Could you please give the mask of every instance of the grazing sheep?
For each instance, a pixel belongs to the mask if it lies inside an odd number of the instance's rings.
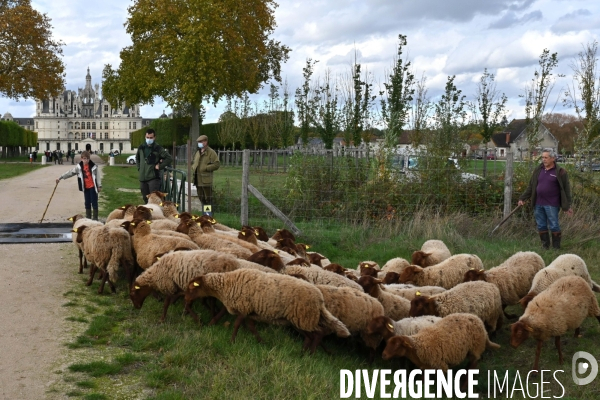
[[[208,234],[213,235],[222,239],[227,240],[247,249],[253,253],[260,251],[261,247],[250,242],[239,238],[226,232],[220,231],[216,231],[210,221],[203,220],[199,220],[198,222],[204,233]]]
[[[385,360],[395,357],[406,357],[420,369],[441,369],[445,374],[449,367],[458,365],[467,357],[470,362],[468,368],[475,368],[485,349],[499,349],[499,345],[490,341],[483,324],[479,318],[470,314],[459,313],[450,315],[410,336],[395,336],[389,339],[382,355]]]
[[[596,317],[600,322],[600,309],[598,302],[587,281],[578,276],[567,276],[558,279],[531,301],[519,321],[511,325],[511,336],[510,345],[516,348],[531,335],[538,342],[533,370],[539,370],[539,359],[542,343],[552,337],[555,337],[555,345],[559,354],[559,363],[563,364],[563,357],[561,349],[560,337],[569,330],[575,329],[575,337],[580,337],[580,326],[586,317]]]
[[[372,261],[364,261],[359,263],[357,270],[359,271],[359,275],[362,276],[371,276],[377,278],[378,276],[378,272],[380,271],[380,267],[379,266],[376,262]]]
[[[86,218],[84,218],[81,214],[77,214],[67,219],[73,222],[72,228],[73,230],[81,226],[85,225],[89,227],[94,226],[102,226],[101,222]],[[72,234],[72,239],[73,243],[77,246],[79,254],[79,274],[83,273],[83,267],[87,268],[87,261],[84,256],[83,249],[83,245],[81,242],[77,242],[77,236]]]
[[[527,294],[532,283],[533,279],[537,272],[545,266],[543,259],[536,252],[517,252],[501,264],[489,270],[470,270],[465,273],[465,282],[480,280],[495,284],[499,289],[502,300],[503,308],[519,303],[520,299]],[[509,315],[504,312],[506,318],[515,318],[515,315]]]
[[[340,265],[336,263],[332,263],[323,268],[323,269],[343,276],[346,276],[345,271],[346,273],[346,269]]]
[[[399,257],[388,260],[381,269],[382,272],[386,273],[393,272],[399,274],[407,267],[411,264],[406,260],[402,258]]]
[[[383,306],[385,315],[395,320],[399,320],[409,316],[410,308],[410,301],[380,288],[381,280],[374,278],[371,276],[363,276],[358,280],[358,284],[364,289],[364,292],[379,300]]]
[[[421,250],[415,251],[412,255],[412,264],[420,266],[424,268],[430,266],[438,264],[451,257],[451,253],[445,244],[440,240],[428,240],[422,245]]]
[[[137,264],[144,270],[150,267],[155,261],[156,256],[177,248],[183,249],[198,250],[199,246],[190,239],[185,239],[178,237],[164,236],[153,233],[148,222],[136,219],[131,222],[130,230],[134,251],[135,249]]]
[[[457,313],[467,313],[477,315],[488,326],[490,331],[493,332],[501,328],[503,320],[503,314],[502,303],[498,287],[494,284],[480,281],[470,282],[462,283],[451,289],[441,293],[431,296],[425,296],[417,295],[410,303],[410,316],[415,317],[425,315],[432,315],[442,317]]]
[[[317,284],[327,285],[339,287],[349,287],[362,292],[363,291],[361,286],[349,279],[345,277],[323,269],[316,266],[309,266],[287,265],[283,271],[286,274],[300,274],[305,275],[308,281],[316,285]]]
[[[276,241],[278,241],[285,238],[291,239],[294,243],[296,240],[295,236],[288,230],[286,229],[277,229],[276,233],[270,238]]]
[[[316,285],[323,295],[325,306],[329,311],[347,327],[351,334],[359,334],[365,343],[371,350],[371,359],[374,355],[374,352],[381,340],[365,334],[369,323],[374,317],[384,316],[384,310],[382,305],[377,300],[365,293],[350,288],[327,286],[329,285]],[[321,340],[314,340],[312,345],[316,348]],[[334,333],[325,330],[321,333],[325,334]]]
[[[321,254],[314,252],[307,252],[306,254],[309,262],[312,264],[319,266],[323,268],[332,263],[326,257]]]
[[[130,291],[130,297],[136,309],[140,309],[148,295],[155,291],[165,295],[163,312],[161,322],[165,320],[166,314],[169,307],[178,297],[182,296],[188,283],[193,279],[207,273],[227,272],[238,269],[239,265],[235,257],[225,254],[221,254],[212,250],[195,250],[191,251],[182,251],[170,252],[161,256],[156,262],[137,277]],[[189,308],[185,308],[198,323],[198,316]]]
[[[212,273],[193,279],[188,285],[185,292],[185,299],[188,304],[195,299],[201,297],[215,297],[222,303],[230,314],[237,315],[231,340],[234,341],[240,325],[246,317],[250,317],[248,327],[254,334],[258,341],[262,340],[254,328],[252,319],[269,322],[287,321],[310,338],[314,338],[313,333],[320,336],[325,331],[332,331],[341,337],[349,337],[350,333],[343,323],[336,318],[326,309],[322,294],[314,285],[292,277],[280,274],[268,274],[254,269],[240,269],[232,272],[216,274]]]
[[[219,237],[204,233],[198,223],[190,219],[191,220],[181,222],[176,231],[189,235],[193,242],[203,249],[208,249],[225,252],[226,253],[231,254],[239,258],[247,259],[252,253],[251,251],[231,241],[223,239]]]
[[[392,336],[410,336],[419,332],[422,328],[433,325],[435,323],[441,320],[442,318],[434,316],[425,316],[404,318],[403,320],[395,321],[388,317],[384,316],[378,316],[369,321],[366,332],[369,335],[375,338],[381,338],[387,342]]]
[[[285,266],[278,253],[274,251],[264,249],[257,252],[248,257],[247,260],[270,268],[278,272],[284,269]]]
[[[260,226],[256,226],[252,228],[255,230],[255,234],[258,240],[265,242],[267,242],[269,241],[269,237],[265,230],[261,227]]]
[[[436,265],[425,268],[414,265],[412,265],[404,269],[399,278],[399,283],[412,283],[418,286],[438,286],[449,289],[463,282],[464,278],[464,274],[472,268],[477,269],[483,269],[483,264],[481,260],[478,256],[471,254],[458,254],[447,259]]]
[[[103,293],[104,285],[108,281],[112,291],[117,292],[112,282],[117,282],[119,266],[124,265],[129,282],[133,280],[133,266],[134,262],[132,252],[130,235],[124,230],[120,228],[113,228],[105,226],[90,226],[83,225],[72,230],[78,235],[76,239],[78,243],[83,243],[83,250],[86,258],[92,265],[90,269],[90,277],[86,285],[90,287],[97,267],[104,272],[102,281],[98,291],[99,294]]]
[[[427,286],[417,287],[412,285],[400,284],[393,284],[389,285],[383,284],[381,288],[393,294],[404,298],[410,301],[416,297],[418,292],[423,296],[430,296],[441,293],[447,291],[444,288],[436,286]]]
[[[528,304],[532,299],[550,286],[554,282],[560,278],[566,276],[580,276],[588,283],[593,291],[600,292],[600,286],[591,280],[587,267],[583,259],[575,254],[564,254],[559,256],[550,264],[536,273],[533,279],[529,292],[519,301],[523,308],[526,308]]]

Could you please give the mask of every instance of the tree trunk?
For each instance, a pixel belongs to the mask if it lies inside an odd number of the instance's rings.
[[[200,126],[202,122],[200,119],[199,108],[196,104],[192,104],[191,126],[190,129],[190,138],[192,143],[195,144],[200,134]]]

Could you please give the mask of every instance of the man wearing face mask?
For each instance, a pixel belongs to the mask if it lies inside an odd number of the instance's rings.
[[[159,191],[161,183],[160,180],[160,170],[164,170],[165,167],[171,165],[172,159],[171,155],[161,146],[155,142],[156,133],[153,128],[148,128],[145,134],[145,143],[139,146],[136,155],[136,163],[139,173],[140,188],[145,205],[148,201],[147,196],[154,191]]]
[[[205,206],[210,204],[211,208],[210,209],[212,213],[212,194],[213,172],[221,166],[216,152],[208,146],[208,137],[205,135],[200,135],[197,140],[198,149],[194,154],[192,166],[192,172],[193,182],[197,189],[198,196],[202,206],[202,210],[205,211]]]

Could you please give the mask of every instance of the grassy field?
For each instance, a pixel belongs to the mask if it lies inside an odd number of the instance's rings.
[[[301,352],[302,338],[292,329],[262,324],[256,325],[265,342],[259,344],[247,330],[241,329],[235,344],[229,342],[234,318],[226,317],[216,326],[205,326],[210,316],[198,303],[194,309],[200,313],[204,325],[198,326],[184,313],[181,301],[170,307],[165,323],[159,323],[163,305],[150,296],[141,310],[133,310],[125,283],[120,281],[116,294],[97,295],[97,282],[90,287],[84,287],[86,276],[76,276],[71,288],[63,295],[70,314],[68,321],[83,333],[67,345],[71,362],[61,384],[51,390],[56,393],[82,399],[273,399],[327,399],[340,398],[340,369],[400,369],[410,367],[405,360],[384,361],[379,356],[371,366],[367,361],[368,353],[358,340],[327,337],[324,342],[331,356],[319,349],[313,357]],[[355,267],[360,261],[373,260],[382,265],[392,257],[407,257],[427,239],[443,239],[453,253],[475,253],[482,259],[486,268],[498,265],[515,252],[540,249],[531,216],[525,213],[507,222],[492,239],[487,235],[497,222],[461,214],[445,216],[418,213],[407,219],[387,224],[345,225],[320,223],[297,223],[304,233],[300,240],[345,267]],[[540,364],[543,370],[564,370],[556,375],[566,394],[548,372],[544,376],[544,395],[573,399],[597,399],[600,388],[599,379],[586,386],[576,386],[571,379],[571,357],[577,351],[586,351],[594,355],[600,352],[600,330],[596,319],[587,319],[582,326],[583,339],[573,339],[571,331],[562,338],[565,363],[561,366],[551,340],[544,344]],[[509,347],[509,320],[492,340],[503,347],[499,350],[485,353],[479,365],[478,388],[482,398],[487,398],[487,370],[503,376],[508,370],[510,390],[518,372],[525,388],[527,375],[534,361],[535,343],[530,339],[517,349]],[[540,253],[547,264],[562,253],[576,253],[586,260],[593,279],[600,281],[598,233],[593,221],[585,218],[588,210],[580,209],[581,217],[563,218],[563,251],[549,250]],[[104,168],[103,214],[122,204],[140,202],[135,167]],[[233,190],[241,185],[238,171],[224,167],[218,172],[216,186],[226,185]],[[65,267],[75,272],[78,264],[75,248],[67,250]],[[219,215],[220,222],[239,228],[239,215]],[[541,378],[529,381],[528,388],[533,398]],[[272,220],[251,220],[252,224],[270,226],[278,224]],[[515,306],[507,311],[522,314],[520,307]],[[523,393],[517,390],[511,398],[523,398]],[[505,390],[500,399],[512,395]],[[378,389],[374,398],[381,398]],[[367,398],[363,386],[362,398]]]
[[[11,178],[17,176],[28,173],[39,168],[47,167],[39,164],[39,163],[31,165],[28,163],[18,163],[12,162],[6,163],[0,162],[0,180],[5,179]]]

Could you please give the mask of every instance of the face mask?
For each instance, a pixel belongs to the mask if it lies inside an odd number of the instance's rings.
[[[204,147],[203,143],[198,143],[198,148],[201,149]]]
[[[154,140],[155,139],[150,139],[146,138],[146,144],[149,145],[153,144]]]

